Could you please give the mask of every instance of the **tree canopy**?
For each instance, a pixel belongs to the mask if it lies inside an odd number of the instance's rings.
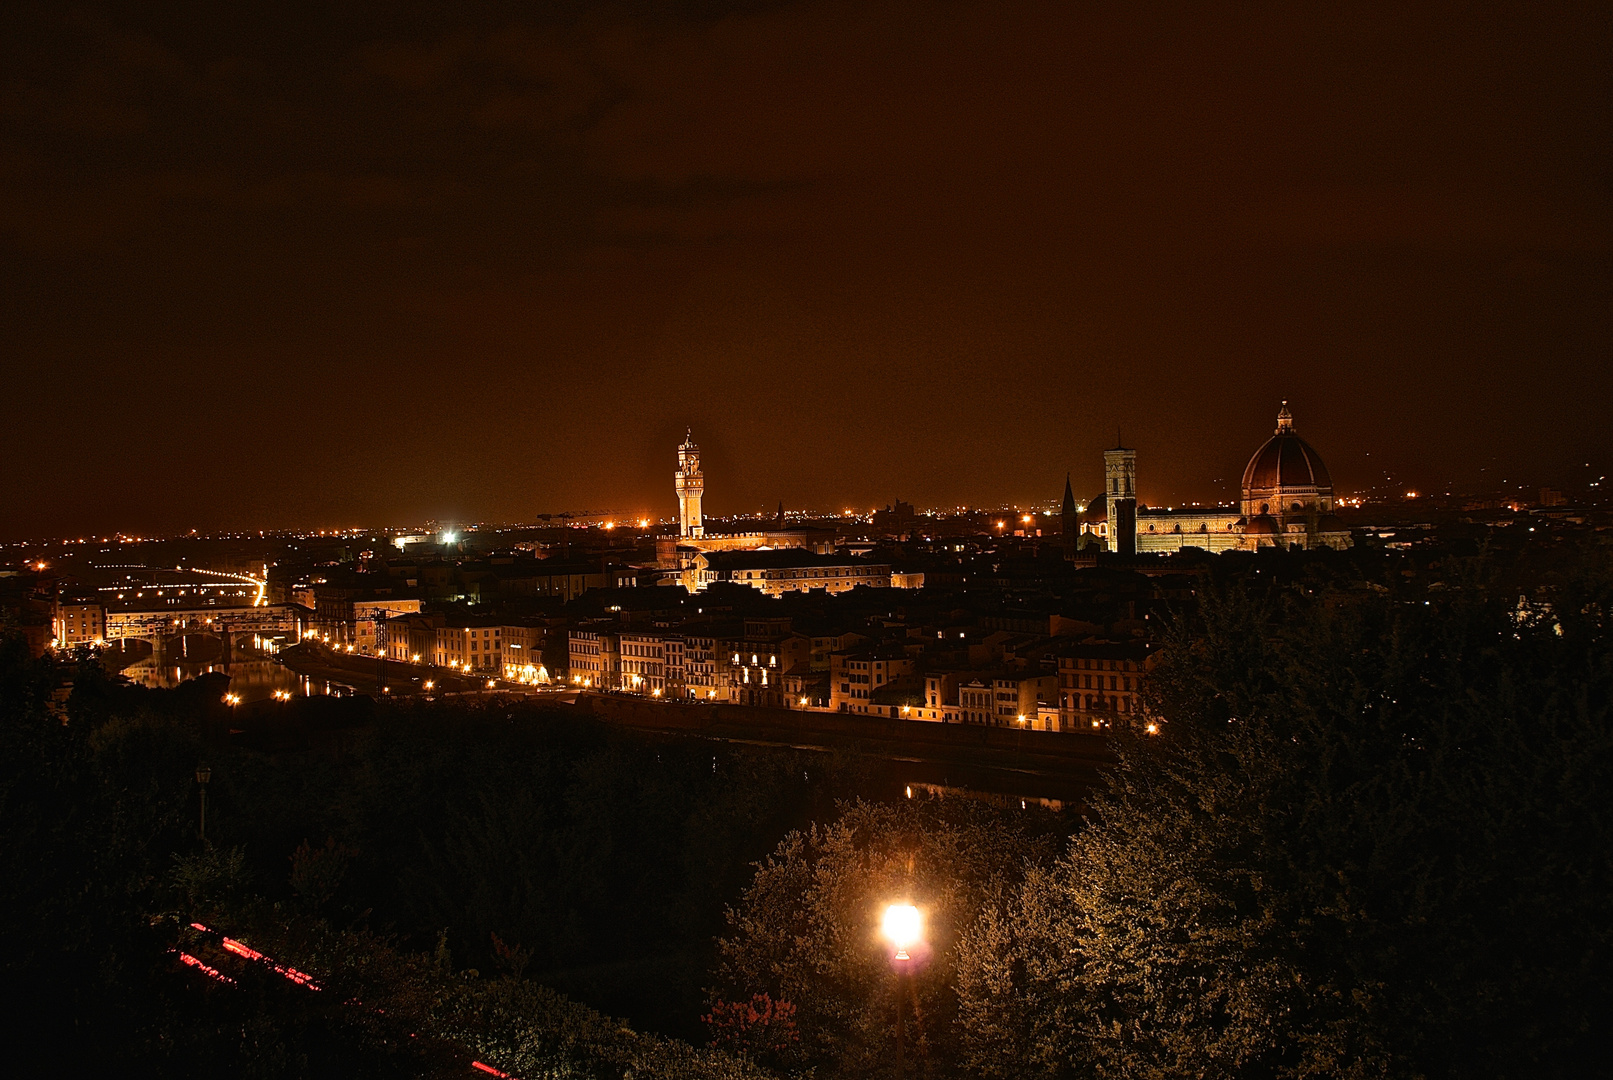
[[[960,948],[959,989],[968,1065],[989,1076],[1159,1077],[1576,1076],[1596,1071],[1608,1048],[1606,1017],[1613,1015],[1613,743],[1608,708],[1613,679],[1610,576],[1594,561],[1521,592],[1484,561],[1452,562],[1434,579],[1400,587],[1346,581],[1274,591],[1212,590],[1192,618],[1178,620],[1147,692],[1164,733],[1121,735],[1118,764],[1088,823],[1053,867],[1031,870],[1021,888],[972,927]]]

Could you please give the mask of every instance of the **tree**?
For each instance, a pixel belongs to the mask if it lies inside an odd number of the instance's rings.
[[[1601,1019],[1613,1013],[1613,881],[1609,696],[1613,675],[1607,619],[1613,597],[1605,572],[1536,583],[1543,604],[1523,608],[1491,564],[1451,562],[1432,580],[1393,592],[1345,584],[1257,599],[1233,590],[1208,597],[1197,619],[1179,622],[1150,685],[1150,708],[1165,721],[1161,737],[1123,736],[1108,788],[1064,857],[975,924],[959,951],[966,1061],[983,1074],[1224,1077],[1574,1075],[1592,1071],[1606,1048]]]
[[[928,1074],[947,1073],[956,1057],[954,971],[957,936],[993,900],[1018,883],[1025,864],[1047,859],[1051,846],[1035,832],[1031,814],[1003,812],[969,800],[920,800],[891,805],[849,803],[835,822],[790,834],[759,868],[738,906],[729,912],[730,936],[720,944],[722,959],[713,1000],[742,1001],[757,993],[793,1003],[800,1042],[777,1049],[782,1060],[819,1067],[826,1075],[875,1076],[891,1067],[897,992],[904,992],[908,1053]],[[913,972],[905,987],[899,987],[889,947],[878,936],[884,906],[903,900],[917,905],[924,914],[926,941],[912,951]]]

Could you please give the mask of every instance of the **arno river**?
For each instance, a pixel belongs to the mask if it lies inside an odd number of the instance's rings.
[[[160,667],[148,656],[120,669],[122,674],[138,684],[156,688],[171,688],[186,680],[210,673],[221,672],[230,676],[230,692],[239,695],[243,701],[269,699],[277,692],[288,692],[296,695],[349,694],[352,688],[344,684],[301,675],[263,653],[248,649],[237,649],[232,661],[226,664],[216,653],[208,660],[190,660],[178,648],[168,650]]]

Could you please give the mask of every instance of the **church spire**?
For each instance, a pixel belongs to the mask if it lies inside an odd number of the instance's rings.
[[[1062,506],[1061,523],[1061,534],[1063,553],[1066,560],[1073,561],[1077,553],[1078,527],[1076,503],[1069,474],[1067,474]]]

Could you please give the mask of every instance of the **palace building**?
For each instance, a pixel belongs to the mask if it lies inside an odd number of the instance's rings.
[[[1346,549],[1352,543],[1348,528],[1334,512],[1334,492],[1330,475],[1316,450],[1296,433],[1287,401],[1283,401],[1274,434],[1252,456],[1243,474],[1240,506],[1173,509],[1146,507],[1136,499],[1136,450],[1120,446],[1105,452],[1105,490],[1078,511],[1068,478],[1063,507],[1066,555],[1095,548],[1122,554],[1165,553],[1193,547],[1214,552],[1275,547]]]
[[[827,573],[824,567],[841,567],[839,562],[817,558],[835,554],[835,531],[808,527],[785,527],[782,508],[773,529],[732,533],[707,533],[701,511],[705,480],[700,465],[700,453],[690,430],[678,448],[674,484],[680,507],[678,534],[657,539],[657,558],[659,567],[679,573],[664,580],[682,585],[690,592],[701,591],[714,580],[740,580],[764,591],[827,588],[844,575]],[[766,560],[766,575],[759,573],[762,564],[739,566],[719,557],[717,553],[769,552],[792,552],[800,556],[798,560],[779,554]],[[885,585],[890,585],[889,568],[885,568]]]

